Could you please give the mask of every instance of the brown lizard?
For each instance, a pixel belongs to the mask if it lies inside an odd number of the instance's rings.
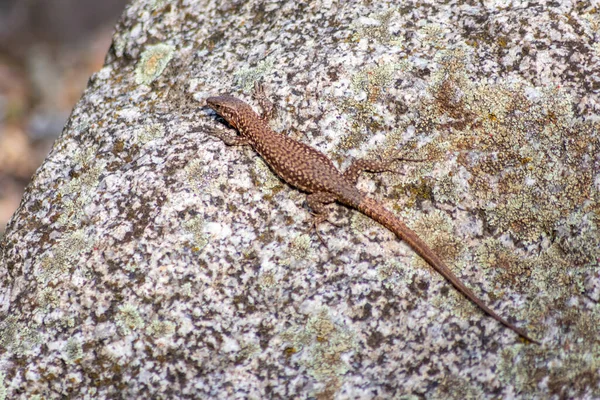
[[[315,214],[314,220],[315,226],[327,220],[328,211],[325,205],[335,201],[358,210],[384,226],[404,241],[418,254],[465,296],[492,317],[527,340],[540,344],[525,332],[501,317],[488,307],[468,288],[459,280],[437,254],[421,239],[397,217],[378,202],[360,191],[355,187],[361,171],[376,172],[390,171],[390,164],[398,159],[386,161],[366,160],[356,160],[342,174],[327,156],[312,147],[273,131],[266,122],[273,109],[271,103],[267,100],[260,86],[256,86],[256,97],[264,111],[261,117],[245,102],[229,95],[224,95],[208,98],[206,103],[232,127],[239,132],[238,136],[215,132],[212,132],[228,145],[250,145],[257,151],[276,174],[289,184],[308,193],[306,201]]]

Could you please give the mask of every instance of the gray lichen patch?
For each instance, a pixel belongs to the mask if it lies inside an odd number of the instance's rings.
[[[367,16],[361,16],[350,26],[357,30],[352,37],[353,41],[358,41],[365,37],[383,43],[399,46],[402,44],[402,38],[393,34],[392,21],[395,16],[398,20],[398,12],[396,8],[391,8],[383,12],[372,13]]]

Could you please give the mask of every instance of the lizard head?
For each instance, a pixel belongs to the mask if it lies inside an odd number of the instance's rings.
[[[206,100],[208,106],[228,122],[232,127],[237,129],[241,118],[243,118],[244,113],[249,106],[241,100],[229,95],[222,95],[220,96],[211,97]]]

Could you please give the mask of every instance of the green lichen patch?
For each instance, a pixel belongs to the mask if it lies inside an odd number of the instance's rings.
[[[33,326],[33,322],[26,323],[19,321],[17,317],[13,316],[9,316],[0,323],[0,347],[1,347],[17,355],[23,355],[30,351],[41,343],[41,337],[38,331],[39,327]]]
[[[507,272],[500,269],[499,279],[516,282],[515,286],[527,287],[522,290],[537,294],[527,300],[526,307],[520,315],[525,319],[526,315],[530,325],[529,330],[544,329],[544,325],[539,323],[533,316],[539,316],[541,323],[550,303],[553,307],[556,311],[561,311],[562,319],[558,325],[564,327],[568,327],[573,334],[590,342],[596,341],[597,335],[597,327],[600,321],[598,308],[574,309],[571,303],[575,297],[585,292],[585,286],[591,276],[597,276],[600,270],[597,266],[588,271],[580,268],[574,268],[565,256],[564,252],[556,242],[534,259],[527,258],[515,261],[516,267],[509,270],[511,274],[507,279]],[[521,269],[523,277],[518,273]],[[538,335],[543,336],[543,330]]]
[[[452,220],[444,213],[440,211],[435,211],[424,215],[415,221],[412,225],[413,230],[421,237],[426,237],[428,246],[437,254],[443,254],[446,262],[458,259],[465,247],[463,241],[454,233]],[[429,265],[424,261],[422,261],[424,265]],[[423,260],[419,256],[418,260]]]
[[[129,259],[126,264],[123,265],[123,269],[130,272],[135,272],[137,269],[138,271],[139,264],[136,260],[132,259]]]
[[[266,192],[271,193],[275,189],[282,188],[283,184],[272,171],[262,158],[256,157],[254,160],[253,178],[257,181],[257,187]]]
[[[347,327],[333,321],[325,309],[310,318],[305,326],[289,330],[282,334],[282,339],[289,342],[294,350],[290,355],[302,351],[301,361],[306,367],[311,375],[320,382],[330,382],[348,371],[350,366],[342,359],[342,355],[355,349],[356,345],[354,336]]]
[[[205,247],[208,243],[208,238],[204,231],[205,220],[199,215],[196,216],[185,222],[184,226],[187,231],[193,234],[194,242],[195,246],[193,251],[199,251]]]
[[[392,84],[395,72],[399,69],[398,65],[391,63],[383,63],[383,64],[367,68],[354,75],[352,78],[352,88],[357,94],[364,90],[368,95],[367,103],[370,104],[376,102],[380,95],[382,90],[387,86]]]
[[[428,46],[439,49],[442,49],[446,43],[445,37],[449,32],[447,28],[445,28],[438,24],[434,23],[427,23],[418,31],[421,36],[423,45]]]
[[[188,180],[195,180],[204,175],[206,168],[205,164],[202,160],[198,159],[192,159],[186,166],[184,170]]]
[[[45,312],[49,311],[57,307],[60,303],[60,298],[58,293],[56,289],[52,287],[46,287],[38,292],[37,297],[37,303],[40,311]]]
[[[58,190],[58,201],[62,207],[57,223],[68,228],[74,228],[78,226],[81,220],[85,218],[84,207],[90,202],[94,192],[93,189],[99,184],[99,179],[105,168],[103,162],[96,159],[98,148],[93,146],[84,150],[77,152],[74,156],[74,165],[69,175],[71,179],[64,183]]]
[[[571,213],[564,219],[560,221],[560,226],[562,234],[558,236],[557,244],[564,253],[567,260],[576,265],[593,265],[597,266],[600,258],[600,234],[599,229],[600,217],[598,203],[596,205],[589,208],[585,211],[576,211]]]
[[[451,400],[472,399],[481,399],[486,397],[482,389],[477,386],[472,380],[458,375],[450,375],[441,382],[435,389],[431,398],[433,399],[446,400],[453,399]],[[415,400],[419,397],[414,396]]]
[[[153,10],[156,10],[161,8],[166,4],[168,3],[168,0],[152,0],[150,8]]]
[[[115,322],[118,327],[123,335],[127,335],[137,330],[141,329],[146,325],[138,309],[135,305],[131,304],[126,304],[119,307],[119,311],[116,317]]]
[[[277,278],[276,274],[272,271],[267,271],[262,273],[261,273],[259,277],[259,285],[262,290],[268,290],[276,286],[277,282]]]
[[[353,232],[372,236],[376,235],[379,231],[377,228],[378,224],[370,218],[361,213],[354,212],[356,213],[352,213],[350,221],[350,227],[352,228]]]
[[[413,283],[416,273],[415,269],[411,268],[406,268],[406,266],[397,259],[387,259],[385,262],[377,266],[377,272],[378,278],[382,281],[382,285],[387,288],[393,290],[394,294],[399,297],[412,296],[411,291],[411,286]]]
[[[185,174],[191,188],[195,194],[200,195],[207,191],[211,191],[212,189],[219,190],[218,187],[223,184],[224,178],[216,170],[208,168],[206,163],[207,162],[197,157],[189,162],[184,169]]]
[[[8,393],[8,390],[4,383],[5,375],[5,373],[4,372],[0,372],[0,400],[5,400]]]
[[[597,18],[598,11],[580,1],[573,7],[489,7],[489,2],[321,2],[252,2],[162,2],[133,0],[121,19],[104,69],[93,78],[56,147],[30,185],[0,247],[0,280],[6,314],[43,336],[43,344],[21,356],[0,345],[7,397],[138,398],[271,398],[600,398],[597,378],[598,284],[598,154],[594,134],[599,94],[593,28],[580,17],[583,11]],[[490,307],[544,343],[540,346],[522,343],[515,334],[476,308],[420,260],[408,246],[374,222],[354,211],[340,210],[341,220],[353,218],[355,232],[325,224],[319,229],[329,248],[322,246],[313,232],[295,237],[310,226],[301,207],[305,194],[264,181],[250,149],[223,151],[201,132],[191,138],[181,130],[190,121],[214,122],[214,115],[193,101],[220,93],[248,90],[269,66],[266,92],[279,102],[281,122],[296,137],[348,163],[348,156],[371,157],[370,153],[401,148],[406,157],[430,159],[424,163],[398,163],[401,174],[363,175],[359,186],[393,210],[446,260],[449,268]],[[173,45],[177,52],[150,86],[136,85],[134,71],[146,47],[159,39]],[[94,239],[93,249],[79,256],[58,255],[55,265],[47,265],[57,279],[47,286],[35,280],[46,256],[50,262],[62,241],[79,228]],[[98,151],[81,163],[74,158],[96,143]],[[477,47],[453,50],[454,42],[478,41]],[[505,348],[517,350],[499,366]],[[168,115],[152,117],[152,111],[167,107]],[[281,333],[290,327],[289,340],[282,346]],[[82,279],[82,268],[93,272],[92,279]],[[323,317],[315,307],[332,307]],[[86,130],[75,127],[84,119],[89,122]],[[273,56],[272,67],[260,62]],[[402,37],[402,49],[391,42]],[[277,178],[266,168],[266,179]]]
[[[575,120],[572,113],[573,101],[557,87],[533,88],[521,81],[474,82],[468,74],[469,56],[464,48],[442,51],[438,57],[439,67],[430,86],[431,99],[420,104],[417,129],[443,133],[430,146],[444,146],[457,155],[457,170],[463,169],[469,174],[468,189],[477,204],[484,212],[485,223],[498,232],[510,232],[517,240],[531,243],[541,237],[551,237],[571,213],[591,210],[590,200],[598,201],[598,194],[593,185],[593,173],[586,160],[592,159],[600,146],[594,124]],[[443,192],[445,198],[462,197],[447,188]]]
[[[272,70],[274,66],[274,59],[271,57],[267,57],[267,58],[257,63],[256,67],[247,67],[241,68],[234,73],[234,81],[236,85],[241,87],[243,91],[248,92],[252,90],[254,86],[255,82],[260,81],[261,78],[269,74]]]
[[[192,291],[192,287],[191,283],[187,282],[180,286],[180,294],[186,297],[191,297],[193,293]]]
[[[557,244],[553,244],[532,261],[538,268],[531,270],[531,278],[522,282],[528,284],[537,295],[531,301],[529,308],[534,310],[541,311],[547,308],[547,304],[563,299],[567,300],[572,296],[574,292],[580,292],[580,288],[583,283],[580,276],[571,269],[569,261],[565,259],[565,254]]]
[[[83,357],[83,347],[81,342],[77,339],[72,337],[68,339],[63,351],[64,356],[67,363],[71,364],[75,363]]]
[[[483,269],[487,268],[495,272],[500,280],[505,283],[514,290],[525,290],[529,287],[535,265],[533,260],[518,255],[513,249],[509,249],[498,240],[491,238],[484,241],[482,245],[477,248],[477,263]]]
[[[522,397],[534,397],[538,390],[539,381],[535,378],[540,374],[549,377],[545,380],[545,384],[549,389],[548,396],[555,396],[559,398],[596,398],[600,393],[600,378],[597,372],[600,368],[600,347],[596,346],[589,347],[589,343],[579,342],[581,343],[565,343],[559,351],[560,355],[553,355],[542,349],[531,349],[525,352],[520,346],[503,348],[501,361],[498,365],[499,377],[502,383],[514,385]]]
[[[57,221],[58,225],[69,227],[75,227],[84,215],[83,207],[87,204],[88,200],[86,195],[82,195],[74,198],[73,200],[69,198],[62,198],[62,211]]]
[[[162,320],[154,319],[151,323],[147,328],[147,333],[150,335],[158,338],[173,335],[176,329],[176,324],[170,321],[166,320]]]
[[[308,361],[307,366],[310,370],[315,378],[320,380],[345,374],[349,370],[349,365],[341,358],[342,354],[349,352],[355,347],[354,338],[351,332],[345,327],[335,324],[326,313],[323,313],[310,319],[307,324],[305,333],[311,338],[312,345],[311,357]]]
[[[301,234],[303,235],[298,235],[294,237],[290,244],[289,250],[288,251],[290,256],[296,259],[302,259],[307,257],[307,255],[310,251],[312,240],[311,236],[307,234]]]
[[[460,203],[461,199],[466,198],[466,193],[461,191],[462,188],[459,183],[457,178],[452,175],[446,175],[437,180],[435,184],[431,190],[431,194],[435,197],[436,201],[445,203],[456,204]]]
[[[346,98],[340,105],[341,113],[347,116],[349,119],[350,132],[345,133],[337,145],[337,150],[341,150],[344,153],[351,149],[358,148],[369,137],[368,132],[377,132],[383,129],[382,116],[378,115],[376,111],[375,104],[383,95],[387,87],[393,84],[395,78],[399,70],[403,69],[402,64],[386,62],[378,65],[367,67],[357,73],[352,77],[351,88],[356,96]]]
[[[261,352],[261,347],[253,343],[249,343],[242,341],[240,343],[240,349],[236,355],[236,363],[241,363],[245,360],[250,359]]]
[[[145,125],[137,130],[136,129],[135,135],[139,144],[145,144],[153,140],[163,138],[165,134],[165,130],[163,125],[156,123]]]
[[[431,171],[429,166],[419,166],[421,167],[407,175],[404,182],[396,184],[393,189],[403,201],[401,205],[397,204],[393,206],[394,210],[399,213],[403,212],[405,208],[414,208],[420,200],[433,200],[432,187],[434,183],[431,178],[422,176]]]
[[[86,189],[93,187],[98,183],[98,179],[103,170],[103,162],[97,158],[98,152],[98,147],[94,145],[76,152],[73,157],[73,168],[69,175],[73,178],[60,188],[61,195],[66,196],[72,194],[79,194]]]
[[[493,237],[477,249],[477,264],[492,271],[501,287],[538,294],[527,301],[528,307],[512,310],[511,314],[527,320],[533,330],[550,303],[564,308],[572,296],[584,292],[585,280],[590,277],[589,267],[596,265],[600,255],[600,236],[598,232],[599,205],[600,198],[595,180],[597,174],[591,164],[600,148],[599,127],[596,122],[577,119],[574,115],[574,100],[558,86],[534,87],[519,79],[474,80],[469,73],[471,58],[470,49],[461,46],[439,52],[436,58],[439,67],[432,75],[428,97],[415,106],[418,117],[415,123],[417,133],[433,138],[421,150],[427,157],[445,159],[442,177],[432,180],[434,201],[456,203],[470,210],[480,220],[486,235]],[[443,254],[452,250],[452,245],[437,249],[431,231],[423,234],[438,253]],[[534,258],[515,250],[520,247],[539,246],[544,243]],[[588,317],[581,314],[573,316],[572,326],[579,326],[578,321]],[[418,173],[436,173],[418,165]],[[503,291],[487,292],[502,298]]]
[[[148,85],[155,81],[163,72],[167,65],[174,55],[175,48],[169,44],[159,43],[159,44],[148,46],[143,53],[135,71],[135,80],[137,84],[143,84]]]
[[[76,262],[81,255],[89,251],[95,243],[84,230],[78,230],[67,235],[58,242],[51,250],[48,255],[42,258],[39,271],[36,275],[36,280],[41,283],[56,282],[64,277],[70,270],[76,266]],[[82,268],[80,272],[87,273],[87,268]]]

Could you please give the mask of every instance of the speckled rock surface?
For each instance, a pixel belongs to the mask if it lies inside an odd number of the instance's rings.
[[[225,2],[133,2],[122,15],[104,68],[94,75],[52,152],[37,172],[7,230],[0,251],[0,399],[108,398],[315,398],[324,399],[445,398],[600,398],[599,166],[600,13],[585,2],[561,7],[523,2],[447,2],[356,2]],[[355,157],[401,154],[429,161],[398,165],[399,173],[363,176],[358,185],[392,209],[441,254],[458,276],[493,308],[541,340],[542,346],[527,344],[469,303],[391,233],[354,211],[335,206],[332,218],[340,227],[321,225],[327,248],[310,231],[310,215],[302,194],[280,182],[250,148],[228,148],[207,133],[222,126],[202,102],[210,95],[229,92],[251,102],[250,87],[261,79],[279,110],[272,126],[325,152],[343,168]]]

